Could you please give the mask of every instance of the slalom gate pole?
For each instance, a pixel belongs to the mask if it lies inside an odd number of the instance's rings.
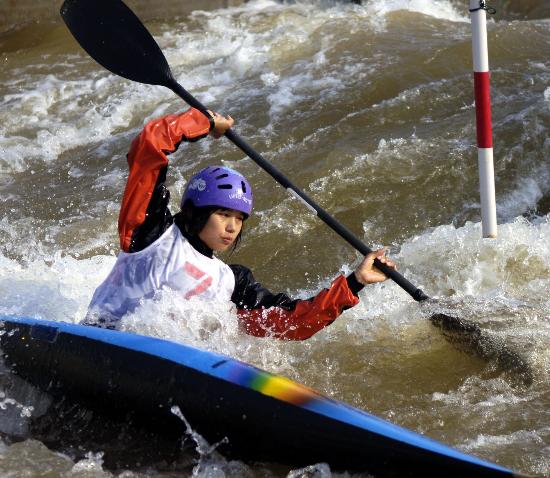
[[[497,238],[497,227],[494,170],[490,88],[490,79],[488,55],[486,13],[495,13],[494,9],[486,5],[486,1],[476,0],[470,0],[470,8],[472,28],[473,57],[477,139],[480,188],[480,196],[482,219],[482,233],[484,238]]]

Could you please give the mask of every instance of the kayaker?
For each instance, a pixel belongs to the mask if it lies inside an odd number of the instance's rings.
[[[182,198],[180,212],[172,216],[168,206],[170,194],[165,185],[168,166],[168,155],[176,151],[181,143],[198,141],[209,134],[218,139],[235,123],[231,117],[212,112],[210,118],[192,108],[185,112],[166,116],[149,122],[132,144],[127,157],[130,170],[118,222],[121,251],[112,270],[104,282],[95,291],[84,323],[116,329],[118,321],[126,314],[135,310],[142,300],[151,298],[161,289],[170,288],[181,292],[186,299],[197,297],[207,302],[217,300],[232,301],[236,306],[240,324],[246,333],[256,336],[267,336],[289,340],[304,340],[333,322],[342,312],[358,303],[358,294],[365,284],[384,281],[387,277],[372,265],[375,257],[392,268],[396,265],[386,257],[383,249],[367,255],[355,271],[347,277],[339,276],[325,289],[309,300],[296,300],[283,293],[273,294],[256,281],[250,270],[241,265],[227,265],[213,255],[236,246],[241,238],[243,224],[252,212],[252,189],[244,176],[232,169],[221,166],[210,166],[195,174],[189,181]]]

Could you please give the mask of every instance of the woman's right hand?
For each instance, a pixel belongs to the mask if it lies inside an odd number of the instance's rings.
[[[214,122],[214,126],[210,133],[213,137],[217,139],[224,135],[227,130],[233,126],[234,122],[233,118],[229,115],[225,117],[219,113],[208,110]]]

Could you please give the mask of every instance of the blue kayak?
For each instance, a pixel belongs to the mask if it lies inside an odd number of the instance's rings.
[[[0,347],[6,363],[16,375],[53,396],[72,401],[100,413],[124,415],[130,413],[134,421],[160,434],[185,435],[185,424],[171,410],[176,405],[193,428],[211,443],[225,439],[218,449],[224,455],[243,460],[278,462],[298,467],[325,461],[334,470],[361,471],[377,476],[422,477],[428,476],[461,477],[505,477],[521,476],[508,469],[466,454],[345,404],[328,398],[300,384],[223,355],[160,339],[88,326],[18,317],[0,316]]]

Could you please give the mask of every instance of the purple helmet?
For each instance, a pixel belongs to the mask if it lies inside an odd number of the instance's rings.
[[[190,199],[195,207],[214,206],[218,206],[222,208],[233,209],[241,212],[249,216],[252,210],[252,205],[253,199],[250,185],[244,176],[233,169],[221,166],[209,166],[196,174],[189,180],[181,201],[182,208],[186,200]]]

